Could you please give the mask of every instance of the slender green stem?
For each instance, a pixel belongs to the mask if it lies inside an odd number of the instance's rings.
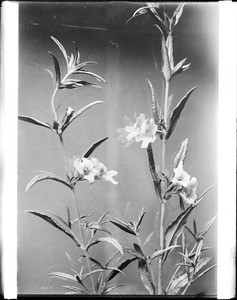
[[[84,248],[84,243],[85,237],[84,239],[84,234],[81,228],[81,216],[79,208],[78,201],[77,201],[74,187],[71,188],[74,203],[75,205],[76,210],[78,219],[78,228],[81,239],[81,241],[83,245]]]
[[[58,92],[59,88],[60,87],[55,87],[55,89],[52,96],[51,101],[51,106],[53,114],[54,120],[57,121],[58,119],[57,113],[55,108],[55,104],[54,104],[56,93]],[[61,81],[62,82],[67,79],[67,78],[70,74],[71,73],[67,73]]]
[[[85,248],[85,238],[83,230],[81,228],[81,216],[79,208],[78,201],[77,201],[74,187],[71,188],[71,189],[77,213],[78,219],[78,226],[80,237],[81,235],[82,248],[84,251],[86,258],[86,260],[89,272],[91,273],[91,271],[90,260],[88,252]],[[95,294],[95,287],[94,280],[92,274],[90,276],[93,289],[93,290]]]
[[[53,93],[51,100],[51,106],[53,114],[54,120],[57,121],[58,119],[57,113],[55,107],[54,103],[55,99],[55,96],[58,90],[58,88],[56,87]]]
[[[163,225],[164,217],[165,207],[165,203],[161,203],[160,206],[160,250],[163,250],[164,248],[164,230]],[[163,270],[162,257],[159,257],[158,262],[158,295],[162,295],[163,294],[162,287],[162,276]]]
[[[165,204],[163,201],[160,205],[160,227],[159,225],[160,249],[163,250],[164,248],[164,222],[165,208]],[[162,280],[163,268],[162,257],[159,257],[158,262],[158,294],[161,295],[163,294],[162,287]],[[165,89],[164,108],[164,121],[167,127],[167,117],[169,89],[169,81],[166,81]],[[161,162],[162,172],[166,173],[165,172],[165,156],[166,152],[165,137],[163,137],[162,142],[162,151]]]
[[[62,151],[62,152],[64,159],[65,169],[65,173],[68,174],[68,168],[69,170],[68,163],[68,159],[64,144],[63,138],[62,134],[57,135],[59,136],[60,143]]]
[[[167,125],[168,109],[168,102],[169,86],[169,81],[166,81],[165,88],[165,92],[164,107],[164,120],[166,127]]]

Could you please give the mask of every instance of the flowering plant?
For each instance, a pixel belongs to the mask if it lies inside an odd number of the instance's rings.
[[[26,190],[27,191],[39,182],[47,180],[52,180],[60,183],[67,187],[71,192],[72,197],[77,215],[76,220],[72,220],[72,213],[67,206],[67,221],[54,212],[50,211],[46,213],[33,210],[29,210],[26,212],[41,218],[63,233],[73,241],[76,247],[80,249],[82,253],[79,258],[83,264],[78,270],[71,268],[72,274],[61,272],[51,272],[49,276],[71,281],[75,284],[69,285],[63,287],[69,290],[68,294],[100,294],[105,295],[120,286],[109,282],[121,272],[133,260],[123,261],[123,250],[118,240],[111,236],[111,232],[106,227],[108,212],[104,213],[97,221],[89,221],[90,215],[82,215],[80,209],[79,200],[76,195],[75,185],[80,182],[87,181],[91,184],[98,180],[109,181],[115,185],[119,183],[112,178],[117,175],[117,171],[111,170],[109,171],[105,165],[96,158],[90,157],[97,147],[107,140],[108,136],[94,143],[82,156],[78,157],[69,158],[65,149],[63,137],[65,129],[71,124],[71,122],[81,115],[87,110],[95,105],[103,103],[103,101],[96,101],[88,104],[80,109],[76,112],[70,106],[58,117],[55,107],[55,97],[60,89],[71,89],[90,86],[95,87],[99,87],[92,83],[78,79],[72,79],[68,78],[73,74],[80,75],[86,75],[101,82],[106,82],[103,78],[92,72],[85,70],[84,67],[94,62],[88,62],[80,63],[80,54],[76,45],[76,53],[68,56],[65,49],[62,45],[55,37],[51,37],[63,54],[66,61],[67,73],[61,81],[61,73],[59,63],[55,55],[50,52],[52,56],[55,70],[55,75],[48,70],[54,80],[54,91],[51,100],[51,108],[54,119],[52,123],[45,123],[29,116],[19,115],[19,120],[50,129],[58,135],[64,159],[65,169],[65,179],[51,172],[45,171],[35,176],[27,185]],[[99,262],[89,251],[99,243],[108,243],[114,246],[117,251],[107,261],[105,265]],[[103,237],[97,237],[97,232],[102,232],[107,235]],[[66,253],[70,263],[72,261],[71,257]],[[78,224],[76,229],[74,224]],[[87,280],[90,279],[91,285]]]
[[[185,162],[188,151],[188,138],[180,142],[179,149],[174,156],[172,169],[168,170],[168,160],[167,149],[169,145],[169,140],[174,131],[186,104],[197,87],[190,88],[174,108],[170,91],[170,85],[174,77],[178,76],[189,69],[190,63],[186,64],[186,58],[176,63],[174,57],[174,32],[183,12],[184,4],[178,4],[171,17],[166,11],[164,4],[154,3],[149,3],[136,10],[127,22],[128,25],[135,18],[148,16],[161,38],[162,73],[164,78],[164,98],[158,101],[155,89],[151,81],[147,79],[152,109],[150,117],[142,113],[134,115],[135,120],[125,119],[126,125],[117,129],[118,140],[124,144],[124,148],[135,147],[134,142],[140,151],[147,153],[149,173],[145,180],[151,179],[157,206],[157,216],[159,216],[159,225],[143,239],[141,235],[141,228],[150,212],[144,206],[135,220],[128,220],[126,215],[121,218],[105,211],[96,221],[87,211],[82,213],[81,202],[76,189],[85,183],[86,187],[106,181],[112,189],[116,189],[118,184],[117,173],[109,163],[101,163],[99,156],[92,157],[97,148],[103,145],[108,140],[107,136],[95,142],[84,152],[72,157],[68,155],[64,142],[65,131],[74,120],[78,118],[91,108],[103,103],[103,101],[94,101],[77,110],[69,105],[63,110],[55,105],[58,94],[63,90],[67,91],[72,89],[78,91],[82,88],[100,88],[94,81],[103,84],[107,83],[101,76],[87,69],[96,62],[92,61],[82,62],[78,46],[74,43],[75,51],[69,55],[59,40],[51,36],[52,41],[56,44],[66,63],[66,67],[63,77],[61,72],[62,68],[56,55],[49,51],[53,61],[54,72],[47,69],[53,80],[53,91],[50,103],[53,119],[49,122],[44,122],[27,115],[19,115],[19,120],[48,129],[57,136],[62,152],[64,163],[64,178],[47,171],[42,171],[31,179],[25,188],[27,192],[39,182],[49,180],[62,184],[70,193],[74,207],[73,211],[67,206],[65,213],[66,218],[53,211],[42,212],[35,210],[27,210],[28,213],[42,219],[69,238],[78,251],[78,259],[77,263],[72,262],[70,255],[66,252],[70,267],[69,273],[57,271],[49,273],[50,278],[58,278],[71,283],[62,287],[68,290],[67,294],[98,295],[105,295],[113,293],[122,285],[113,280],[121,275],[126,276],[127,269],[137,263],[138,279],[145,293],[152,295],[183,295],[189,293],[191,284],[212,270],[216,265],[207,266],[212,257],[203,254],[211,248],[204,245],[205,238],[216,218],[211,218],[200,232],[197,228],[197,221],[193,219],[193,230],[187,224],[191,215],[212,187],[207,188],[204,192],[200,192],[200,182],[189,170]],[[102,261],[97,248],[98,244],[110,244],[114,251]],[[134,239],[129,240],[129,244],[124,245],[112,230],[116,229]],[[172,201],[179,206],[172,221],[167,209]],[[167,277],[165,273],[168,264],[171,276]],[[89,82],[80,77],[90,78]]]
[[[209,188],[200,195],[197,194],[197,188],[198,182],[196,178],[189,175],[184,169],[184,163],[188,149],[188,138],[183,141],[175,157],[173,165],[173,179],[168,175],[165,164],[166,156],[166,148],[170,137],[173,133],[182,112],[190,96],[197,87],[193,87],[179,102],[170,112],[172,100],[169,94],[170,84],[173,77],[186,71],[190,67],[190,63],[185,65],[186,57],[175,65],[173,53],[173,34],[175,27],[178,23],[183,11],[184,4],[179,4],[171,17],[167,14],[164,4],[154,3],[147,3],[147,5],[137,9],[127,23],[138,16],[149,15],[155,28],[157,28],[161,36],[162,60],[162,71],[165,82],[165,88],[164,99],[160,102],[157,100],[155,90],[151,82],[147,79],[151,92],[153,118],[145,119],[145,114],[140,114],[135,123],[124,128],[118,128],[119,135],[118,139],[125,143],[126,148],[133,141],[142,142],[141,148],[146,148],[148,156],[149,167],[155,190],[159,204],[158,212],[160,216],[160,225],[158,230],[159,242],[159,249],[148,255],[145,250],[144,246],[149,242],[153,233],[149,234],[143,245],[140,240],[137,224],[131,221],[127,223],[117,218],[112,223],[124,231],[137,237],[139,243],[134,243],[133,247],[128,247],[123,249],[138,259],[139,276],[143,285],[151,295],[184,295],[192,283],[214,268],[214,265],[203,270],[211,258],[209,257],[202,257],[204,250],[209,249],[204,244],[204,237],[217,217],[212,218],[207,224],[201,236],[201,239],[197,239],[197,234],[196,223],[194,219],[194,234],[186,225],[187,221],[191,213],[197,206],[211,187]],[[164,265],[174,248],[183,249],[177,253],[181,256],[172,275],[168,283],[164,282]],[[164,229],[165,208],[168,201],[178,197],[181,211],[171,223]],[[160,164],[162,168],[158,172],[155,162],[152,145],[156,141],[160,142],[162,154]],[[195,242],[191,249],[187,239],[186,229],[194,237]],[[142,210],[139,216],[139,228],[146,212]],[[154,268],[153,260],[157,260],[158,265],[158,269]],[[154,281],[157,275],[157,282]]]

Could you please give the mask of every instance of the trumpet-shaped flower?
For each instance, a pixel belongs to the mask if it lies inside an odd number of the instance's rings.
[[[174,177],[171,182],[175,185],[182,187],[182,189],[179,193],[185,203],[192,205],[194,204],[196,199],[197,199],[196,191],[197,187],[197,180],[195,177],[191,178],[191,177],[188,173],[184,171],[183,166],[183,161],[181,160],[178,165],[178,167],[174,169],[175,176]]]
[[[81,157],[83,158],[79,158],[74,161],[73,165],[75,169],[74,177],[79,179],[82,180],[88,180],[90,184],[94,183],[95,180],[103,179],[102,180],[113,182],[111,183],[115,184],[119,184],[113,178],[113,176],[117,175],[118,172],[113,170],[109,171],[107,170],[106,166],[95,158],[91,158],[91,160],[87,158]]]
[[[118,138],[121,142],[126,142],[125,147],[126,147],[131,143],[134,141],[137,142],[143,141],[142,142],[141,148],[147,148],[149,143],[153,143],[154,142],[156,138],[157,126],[152,118],[150,119],[145,119],[145,115],[141,113],[138,119],[135,115],[136,121],[133,125],[131,123],[130,125],[125,127],[126,128],[120,128],[116,131],[120,134]]]

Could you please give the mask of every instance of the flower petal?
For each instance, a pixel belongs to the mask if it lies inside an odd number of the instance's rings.
[[[118,173],[117,171],[111,170],[112,171],[107,171],[102,177],[105,181],[109,181],[116,185],[119,183],[112,178],[112,177],[117,175]]]

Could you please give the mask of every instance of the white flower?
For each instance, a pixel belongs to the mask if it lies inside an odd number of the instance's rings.
[[[108,171],[105,165],[97,160],[96,158],[91,158],[91,160],[83,157],[82,158],[76,159],[73,164],[75,168],[76,172],[73,177],[82,178],[80,179],[88,180],[90,184],[94,183],[95,180],[103,179],[102,180],[113,182],[111,183],[115,184],[119,184],[113,178],[113,176],[117,175],[118,171],[112,171],[114,170]]]
[[[135,115],[136,121],[132,126],[132,124],[124,128],[120,128],[116,131],[120,134],[118,138],[122,142],[126,142],[125,147],[127,146],[134,141],[137,142],[143,141],[142,142],[141,148],[147,148],[149,143],[153,143],[154,142],[156,138],[157,126],[152,118],[149,120],[150,119],[145,119],[145,115],[141,113],[138,119]]]
[[[105,165],[97,160],[96,158],[91,158],[92,163],[94,164],[94,168],[92,170],[92,174],[94,174],[94,178],[97,179],[103,179],[103,180],[112,182],[114,184],[119,184],[113,179],[113,175],[114,176],[118,174],[118,172],[113,170],[109,171],[107,169]]]
[[[171,182],[175,185],[183,187],[182,188],[182,189],[179,193],[185,203],[192,205],[194,204],[196,199],[197,199],[196,191],[197,187],[197,180],[195,177],[191,178],[191,177],[188,173],[184,171],[183,166],[183,161],[181,160],[178,165],[178,167],[174,169],[175,176],[174,177]]]

